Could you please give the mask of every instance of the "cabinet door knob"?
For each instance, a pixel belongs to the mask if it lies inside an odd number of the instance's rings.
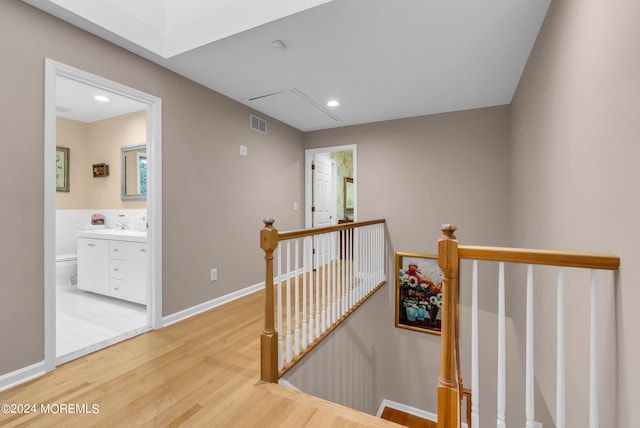
[[[146,253],[147,251],[147,250],[143,248],[139,250],[141,251],[139,252],[143,252]]]
[[[115,268],[112,270],[117,271],[118,271],[118,268]]]
[[[116,248],[116,249],[113,250],[113,252],[117,252],[120,250]]]
[[[94,243],[88,243],[87,246],[92,247],[96,246],[95,245]]]

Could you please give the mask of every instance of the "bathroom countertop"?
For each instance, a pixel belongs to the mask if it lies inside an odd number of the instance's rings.
[[[77,232],[76,236],[80,238],[87,238],[111,240],[115,240],[147,243],[147,232],[145,231],[124,230],[114,229],[99,229],[97,230],[82,230]]]

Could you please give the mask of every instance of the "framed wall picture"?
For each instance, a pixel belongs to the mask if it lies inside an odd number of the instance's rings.
[[[69,148],[60,147],[56,147],[56,191],[63,192],[69,192],[69,172],[70,152]]]
[[[437,256],[397,252],[396,259],[396,327],[440,335],[441,331],[442,286],[442,272],[438,264]]]
[[[109,176],[109,165],[104,163],[99,163],[101,164],[93,164],[92,169],[93,173],[93,177],[105,177]]]

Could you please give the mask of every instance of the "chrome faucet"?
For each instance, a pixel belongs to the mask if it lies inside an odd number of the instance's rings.
[[[125,216],[125,215],[122,214],[117,217],[120,217],[120,220],[116,222],[115,226],[119,229],[122,230],[126,230],[130,228],[128,226],[123,220]]]

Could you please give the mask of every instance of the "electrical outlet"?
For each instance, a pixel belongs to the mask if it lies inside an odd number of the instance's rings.
[[[243,156],[248,156],[248,150],[247,146],[243,145],[240,145],[240,155]]]
[[[217,268],[212,268],[210,271],[210,281],[212,282],[217,280]]]
[[[543,424],[540,422],[534,421],[533,424],[534,428],[543,428]]]

